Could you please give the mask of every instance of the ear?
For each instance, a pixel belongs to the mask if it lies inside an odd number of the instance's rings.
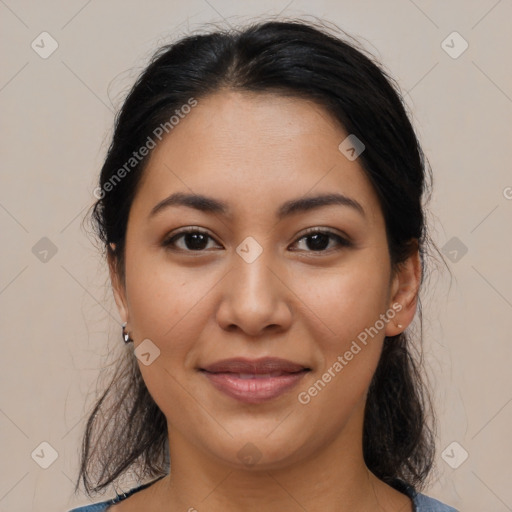
[[[385,336],[396,336],[405,330],[408,325],[412,322],[416,312],[418,298],[418,294],[421,282],[422,269],[417,240],[414,240],[414,249],[409,257],[399,265],[392,278],[390,301],[389,307],[396,311],[394,319],[386,324]]]
[[[122,322],[124,323],[129,321],[129,316],[127,304],[125,286],[119,273],[118,260],[115,254],[115,245],[110,243],[110,248],[107,256],[111,283],[115,300]]]

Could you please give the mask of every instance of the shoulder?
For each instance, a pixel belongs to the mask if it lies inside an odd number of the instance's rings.
[[[103,512],[107,510],[108,506],[112,504],[112,500],[111,500],[103,502],[89,505],[88,505],[70,510],[69,512]]]
[[[134,494],[140,491],[149,487],[158,481],[165,477],[165,475],[162,475],[155,480],[132,489],[127,492],[123,492],[122,495],[117,494],[115,498],[105,501],[76,508],[69,511],[70,512],[103,512],[108,510],[108,507],[117,503],[124,500]]]
[[[454,508],[449,506],[435,499],[420,493],[412,486],[397,478],[391,485],[396,489],[409,496],[413,504],[413,512],[459,512]]]
[[[456,509],[441,502],[418,492],[411,486],[400,481],[396,481],[393,486],[410,497],[414,506],[414,512],[458,512]],[[108,507],[151,485],[162,478],[163,476],[154,481],[131,490],[127,493],[123,493],[123,496],[118,496],[114,499],[73,509],[68,512],[103,512],[107,511]]]
[[[415,512],[458,512],[456,509],[428,496],[418,493],[414,497],[413,501],[415,508]]]

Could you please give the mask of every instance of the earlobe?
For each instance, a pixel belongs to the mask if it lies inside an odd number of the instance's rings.
[[[395,336],[399,334],[413,321],[416,311],[422,271],[421,266],[421,262],[418,249],[416,249],[404,262],[400,264],[393,278],[391,289],[391,301],[390,306],[397,312],[392,321],[387,323],[385,333],[386,336]]]

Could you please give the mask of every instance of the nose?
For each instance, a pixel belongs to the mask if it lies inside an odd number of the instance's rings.
[[[286,331],[290,327],[292,320],[291,302],[292,292],[283,281],[283,276],[276,265],[270,266],[270,261],[264,256],[266,251],[261,254],[255,261],[248,263],[238,256],[234,255],[235,260],[232,267],[223,281],[222,297],[216,315],[218,324],[226,331],[234,331],[239,330],[249,336],[254,337],[269,333]]]

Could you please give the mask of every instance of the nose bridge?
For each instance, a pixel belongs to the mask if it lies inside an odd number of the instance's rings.
[[[258,243],[259,249],[250,239],[241,243],[233,257],[231,269],[218,313],[218,321],[225,328],[230,328],[234,325],[251,335],[255,335],[270,325],[285,328],[288,324],[291,316],[286,299],[286,289],[276,276],[276,265],[273,259],[272,250],[268,248],[264,249]]]
[[[275,278],[270,270],[271,260],[270,250],[268,248],[256,257],[250,253],[255,250],[250,247],[247,254],[253,257],[247,260],[242,256],[238,256],[239,260],[234,263],[233,267],[234,289],[236,294],[258,303],[262,306],[272,298],[274,294],[273,286],[276,284],[272,282]],[[243,252],[243,246],[238,251]]]

